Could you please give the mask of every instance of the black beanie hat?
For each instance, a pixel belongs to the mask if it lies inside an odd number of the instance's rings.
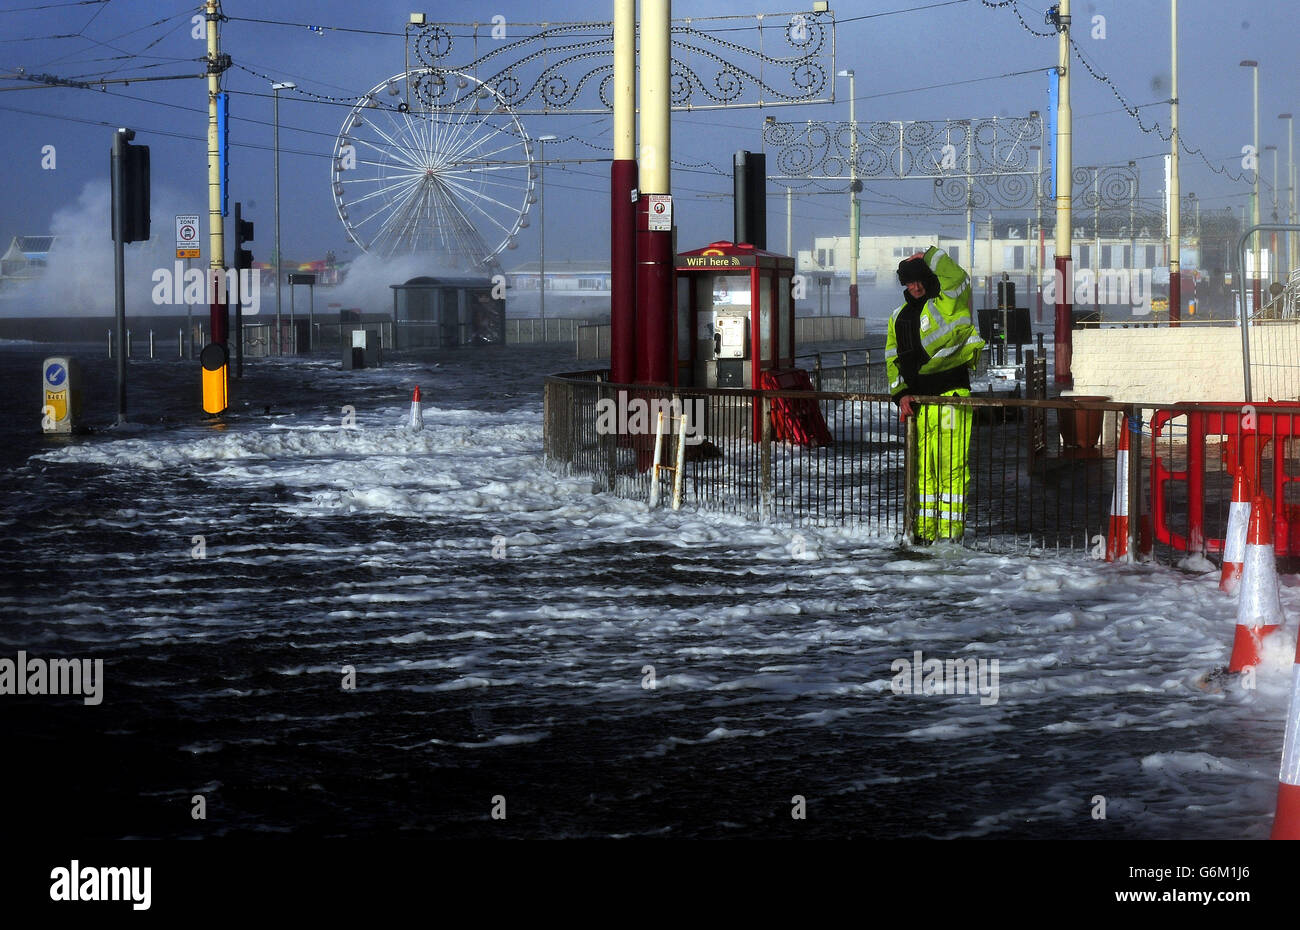
[[[897,272],[899,283],[905,286],[913,282],[922,282],[925,286],[925,290],[928,297],[933,297],[938,295],[940,289],[938,279],[923,258],[908,258],[899,263]]]

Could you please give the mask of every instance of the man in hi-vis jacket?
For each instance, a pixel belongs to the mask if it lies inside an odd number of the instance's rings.
[[[917,416],[917,541],[928,543],[940,538],[959,540],[963,537],[972,412],[970,406],[915,403],[913,396],[970,395],[970,374],[984,345],[971,317],[969,277],[943,250],[934,246],[899,263],[897,276],[904,287],[904,304],[893,313],[889,323],[886,347],[886,367],[892,399],[900,407],[900,419]]]

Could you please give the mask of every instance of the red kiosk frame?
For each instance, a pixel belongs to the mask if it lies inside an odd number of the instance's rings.
[[[794,268],[794,259],[744,243],[717,241],[702,248],[678,254],[675,263],[677,290],[673,368],[673,386],[759,388],[762,370],[795,367],[794,306],[791,291]],[[733,319],[747,316],[747,338],[742,360],[749,361],[738,384],[724,374],[719,384],[719,318],[725,316]],[[744,282],[744,289],[734,286]]]

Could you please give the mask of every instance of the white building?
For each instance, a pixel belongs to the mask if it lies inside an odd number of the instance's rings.
[[[545,298],[545,313],[548,318],[574,318],[583,319],[609,317],[611,294],[611,273],[608,259],[592,260],[548,260],[545,264],[546,293]],[[508,288],[506,302],[508,317],[537,317],[541,309],[539,284],[541,279],[540,262],[535,261],[522,264],[506,272]]]

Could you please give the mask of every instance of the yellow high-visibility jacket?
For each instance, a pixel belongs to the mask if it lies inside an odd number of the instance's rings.
[[[971,295],[969,279],[965,271],[942,250],[932,245],[924,254],[924,261],[939,280],[940,294],[925,302],[920,314],[920,336],[923,348],[928,357],[919,370],[922,375],[938,373],[965,365],[973,369],[980,353],[985,345],[972,318],[970,305]],[[894,311],[888,329],[886,348],[886,366],[890,393],[895,395],[906,386],[899,368],[895,323],[905,304]]]

